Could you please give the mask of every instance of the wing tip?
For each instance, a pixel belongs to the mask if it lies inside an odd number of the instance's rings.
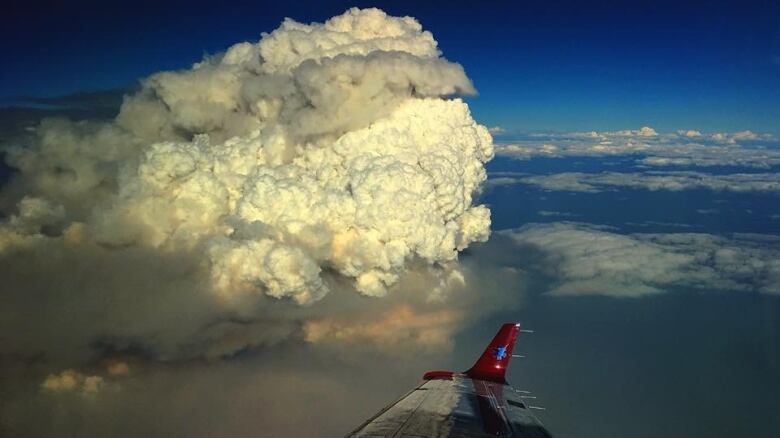
[[[476,362],[465,374],[472,379],[487,380],[506,384],[505,373],[512,356],[513,349],[520,331],[521,323],[511,322],[502,325],[490,343]]]

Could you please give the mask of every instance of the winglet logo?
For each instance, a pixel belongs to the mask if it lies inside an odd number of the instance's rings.
[[[503,346],[495,348],[494,356],[496,359],[500,360],[504,359],[507,355],[507,348],[506,346]]]

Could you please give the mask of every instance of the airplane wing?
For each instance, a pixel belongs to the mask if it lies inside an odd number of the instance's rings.
[[[520,324],[511,323],[503,325],[477,361],[470,369],[462,373],[447,371],[429,371],[423,376],[424,382],[395,403],[385,408],[353,432],[348,437],[426,438],[431,437],[516,437],[548,438],[552,436],[531,413],[522,393],[517,391],[506,382],[505,375],[520,328]]]

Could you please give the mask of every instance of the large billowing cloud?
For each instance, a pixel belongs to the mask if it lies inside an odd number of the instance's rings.
[[[459,96],[476,92],[460,65],[444,60],[432,35],[411,17],[391,17],[376,9],[353,9],[322,24],[303,24],[288,20],[255,43],[239,43],[184,70],[157,73],[143,80],[139,92],[126,96],[117,117],[109,122],[48,119],[35,128],[31,141],[7,146],[7,161],[18,171],[0,198],[8,215],[0,227],[0,272],[5,286],[0,298],[0,331],[16,334],[3,340],[2,355],[40,364],[44,390],[92,393],[109,387],[112,379],[96,362],[129,356],[164,361],[222,357],[291,340],[314,343],[364,342],[365,333],[353,321],[365,321],[367,333],[384,333],[380,347],[446,348],[449,336],[467,312],[448,301],[448,294],[468,283],[457,262],[458,252],[489,237],[490,210],[474,203],[474,193],[486,178],[484,164],[494,156],[489,130],[475,122]]]

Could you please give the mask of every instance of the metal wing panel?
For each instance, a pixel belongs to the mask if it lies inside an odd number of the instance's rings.
[[[513,402],[509,404],[503,390],[509,386],[497,383],[454,376],[451,380],[429,380],[383,411],[352,433],[350,437],[420,438],[437,437],[549,437],[549,434],[525,407],[521,400],[510,391],[509,398]]]

